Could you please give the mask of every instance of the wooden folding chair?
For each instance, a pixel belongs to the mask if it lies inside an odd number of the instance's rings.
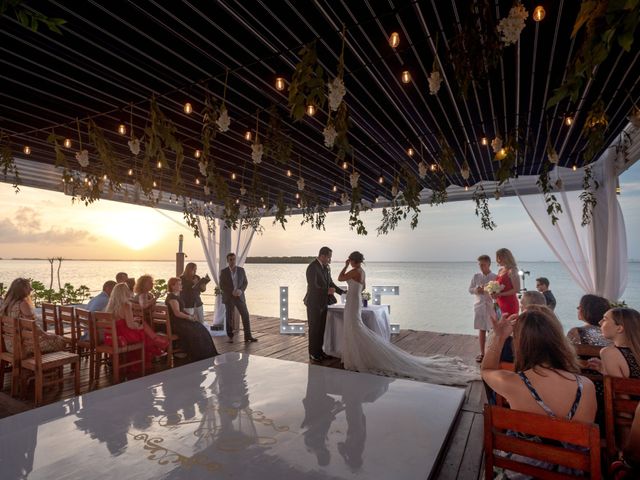
[[[513,410],[496,406],[484,405],[484,438],[485,480],[493,479],[494,467],[498,467],[532,476],[536,478],[553,480],[583,478],[601,479],[599,428],[594,424],[553,418],[548,416]],[[507,454],[514,454],[581,471],[588,475],[555,472],[526,463],[518,458],[509,458]],[[542,443],[511,435],[507,435],[507,431],[520,433],[529,436],[535,436],[557,442],[562,442],[574,445],[578,449],[571,449],[549,443]]]
[[[76,308],[74,317],[75,323],[75,329],[77,337],[76,344],[76,351],[80,357],[80,359],[87,358],[89,362],[89,390],[93,389],[94,385],[95,344],[96,344],[94,336],[95,332],[93,312],[80,308]]]
[[[65,365],[70,365],[74,375],[74,391],[75,395],[80,395],[80,380],[79,357],[77,354],[64,351],[60,351],[43,354],[42,355],[39,342],[41,333],[35,321],[27,319],[19,319],[19,334],[21,342],[21,376],[27,370],[33,372],[35,377],[35,403],[37,407],[42,403],[44,386],[52,384],[61,384],[64,380],[63,370]],[[52,373],[45,381],[45,373]],[[34,353],[30,356],[24,356],[29,351]]]
[[[174,348],[173,343],[180,339],[177,335],[173,333],[169,315],[168,307],[163,305],[155,305],[151,311],[152,326],[159,336],[165,336],[169,341],[167,350],[168,364],[170,368],[174,368],[174,354],[180,352],[182,349]]]
[[[606,376],[604,377],[605,415],[606,447],[607,459],[613,461],[618,459],[618,452],[622,450],[621,437],[630,430],[636,408],[640,400],[640,379],[634,379]]]
[[[58,307],[58,327],[56,330],[56,334],[64,338],[66,345],[66,350],[76,353],[76,346],[77,338],[75,316],[75,308],[71,306],[61,306]]]
[[[8,371],[9,365],[11,366],[11,396],[17,395],[20,379],[20,342],[18,334],[18,320],[10,317],[2,316],[0,319],[0,391],[3,388],[5,375]]]
[[[96,353],[94,378],[97,386],[99,379],[99,372],[100,366],[110,358],[112,367],[112,383],[116,384],[120,382],[120,370],[137,364],[141,364],[141,373],[143,377],[145,373],[145,364],[144,343],[125,344],[120,342],[118,336],[116,328],[116,322],[112,313],[102,312],[94,312],[94,337],[96,341],[95,348]],[[140,360],[132,360],[128,357],[123,361],[120,357],[121,354],[126,354],[137,351],[140,351]],[[110,344],[106,343],[106,339],[111,339]],[[103,354],[106,356],[103,360]]]
[[[58,331],[58,306],[54,304],[50,303],[42,303],[41,305],[42,329],[46,332],[51,330],[58,335],[61,335]]]

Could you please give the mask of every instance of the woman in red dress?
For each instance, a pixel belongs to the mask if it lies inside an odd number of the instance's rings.
[[[502,314],[510,315],[519,313],[519,304],[517,295],[520,290],[520,280],[515,260],[512,253],[507,248],[503,248],[496,251],[496,262],[501,267],[498,272],[496,280],[503,288],[501,292],[491,295],[493,299],[497,302]]]
[[[119,345],[124,345],[135,343],[144,342],[145,348],[145,364],[149,367],[154,356],[161,355],[168,345],[167,340],[163,337],[157,335],[151,329],[147,329],[139,319],[134,318],[130,302],[132,293],[128,286],[124,283],[116,285],[113,289],[107,306],[105,311],[113,314],[116,320],[116,328]],[[110,343],[113,339],[105,338],[105,343]]]

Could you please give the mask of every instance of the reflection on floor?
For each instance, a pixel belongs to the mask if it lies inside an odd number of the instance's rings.
[[[314,479],[371,478],[427,478],[432,470],[464,398],[464,390],[326,368],[232,352],[215,358],[188,365],[90,393],[0,420],[0,463],[4,478],[94,478],[103,476],[113,478],[307,478]]]

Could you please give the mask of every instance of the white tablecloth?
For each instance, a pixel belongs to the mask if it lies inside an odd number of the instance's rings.
[[[344,305],[340,304],[336,304],[328,307],[327,319],[325,331],[323,349],[326,354],[341,358],[342,347]],[[369,328],[387,341],[390,341],[390,318],[388,305],[370,305],[367,307],[362,307],[362,313],[363,323]]]

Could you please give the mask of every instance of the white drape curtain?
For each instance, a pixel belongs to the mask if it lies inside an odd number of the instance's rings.
[[[562,208],[558,221],[553,225],[542,194],[517,195],[535,226],[556,256],[584,292],[599,295],[612,300],[621,299],[627,284],[628,259],[625,224],[616,193],[617,179],[620,172],[620,157],[614,145],[606,150],[604,154],[592,166],[593,178],[599,182],[599,187],[595,192],[597,203],[594,209],[591,223],[585,227],[581,226],[582,216],[582,202],[579,198],[581,191],[564,191],[564,189],[554,189],[554,193]],[[558,167],[549,175],[552,185],[560,178],[566,184],[572,175],[584,177],[584,169],[573,170]],[[640,157],[640,132],[631,129],[632,141],[627,156],[634,160]],[[522,177],[509,181],[517,192],[519,183],[525,184],[528,180]]]
[[[237,266],[243,266],[248,255],[255,232],[252,228],[232,230],[226,227],[222,220],[210,220],[199,216],[198,221],[201,243],[210,272],[216,286],[220,285],[219,275],[221,270],[226,267],[226,255],[232,251],[237,254]],[[213,325],[223,325],[225,321],[225,307],[220,296],[216,296]]]

